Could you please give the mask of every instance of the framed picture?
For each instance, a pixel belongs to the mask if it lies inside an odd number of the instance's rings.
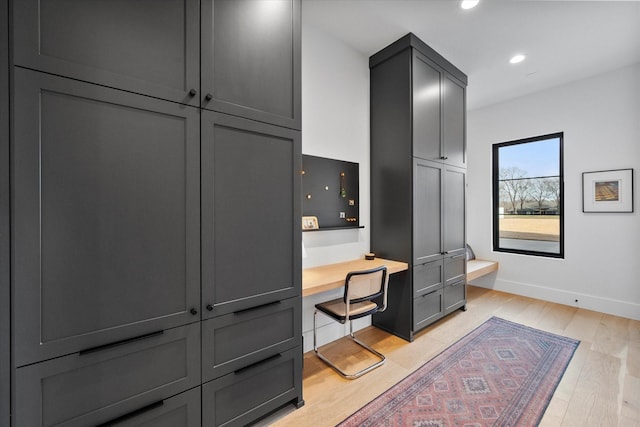
[[[621,169],[617,170],[586,172],[582,173],[583,179],[583,212],[605,212],[609,213],[618,212],[633,212],[633,169]]]
[[[303,216],[302,219],[302,229],[305,230],[314,230],[319,228],[317,216]]]

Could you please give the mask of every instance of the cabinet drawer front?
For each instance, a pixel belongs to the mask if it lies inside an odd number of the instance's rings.
[[[445,286],[464,280],[466,269],[466,255],[464,252],[455,255],[444,258],[444,270]]]
[[[201,427],[201,388],[197,387],[172,397],[157,402],[106,422],[107,426],[113,424],[119,427]]]
[[[293,349],[267,359],[252,366],[232,373],[202,385],[203,426],[242,426],[296,398],[300,400],[302,363],[302,351],[299,346]]]
[[[199,139],[199,112],[194,108],[24,69],[15,68],[15,124],[13,153],[14,263],[16,332],[15,364],[21,366],[102,344],[197,321],[200,296]]]
[[[443,287],[442,276],[442,269],[443,265],[442,261],[437,261],[416,266],[413,271],[414,275],[413,280],[414,298],[442,288]]]
[[[200,326],[198,322],[187,326],[165,330],[162,334],[150,336],[133,342],[89,352],[74,354],[16,369],[16,425],[35,426],[48,425],[82,426],[102,423],[132,412],[200,384]]]
[[[293,347],[301,345],[301,298],[293,298],[282,301],[204,321],[202,327],[202,353],[203,381],[208,381],[249,365]]]
[[[439,290],[428,294],[418,297],[413,300],[414,332],[426,326],[439,318],[443,315],[443,290]]]
[[[167,0],[160,2],[155,0],[119,1],[107,0],[97,1],[75,0],[42,1],[34,0],[21,0],[14,2],[14,21],[20,24],[14,26],[15,48],[15,64],[51,73],[182,103],[199,104],[199,96],[189,96],[188,91],[199,88],[199,0]]]
[[[465,304],[466,296],[465,281],[461,281],[448,286],[445,286],[444,291],[444,303],[445,315],[459,308]]]
[[[204,316],[213,317],[301,295],[301,199],[301,147],[300,132],[217,113],[202,111],[202,305],[213,309],[203,311]]]

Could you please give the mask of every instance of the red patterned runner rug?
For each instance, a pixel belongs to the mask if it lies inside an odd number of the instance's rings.
[[[484,323],[338,425],[339,427],[356,426],[469,427],[506,426],[521,427],[538,425],[547,406],[580,341],[542,331],[498,318],[493,317]]]

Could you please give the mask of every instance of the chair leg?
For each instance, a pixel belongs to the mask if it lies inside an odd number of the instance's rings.
[[[353,333],[353,328],[352,321],[349,321],[350,327],[350,336],[354,342],[380,359],[380,360],[355,373],[348,373],[342,370],[322,354],[318,350],[316,333],[317,329],[317,308],[314,312],[314,351],[319,358],[343,377],[347,379],[356,379],[378,367],[385,363],[386,357],[356,338]]]

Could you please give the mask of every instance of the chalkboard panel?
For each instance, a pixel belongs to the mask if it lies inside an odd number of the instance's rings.
[[[303,154],[303,197],[303,216],[313,216],[317,217],[319,229],[334,228],[350,228],[359,227],[359,164],[350,162],[313,156]]]

